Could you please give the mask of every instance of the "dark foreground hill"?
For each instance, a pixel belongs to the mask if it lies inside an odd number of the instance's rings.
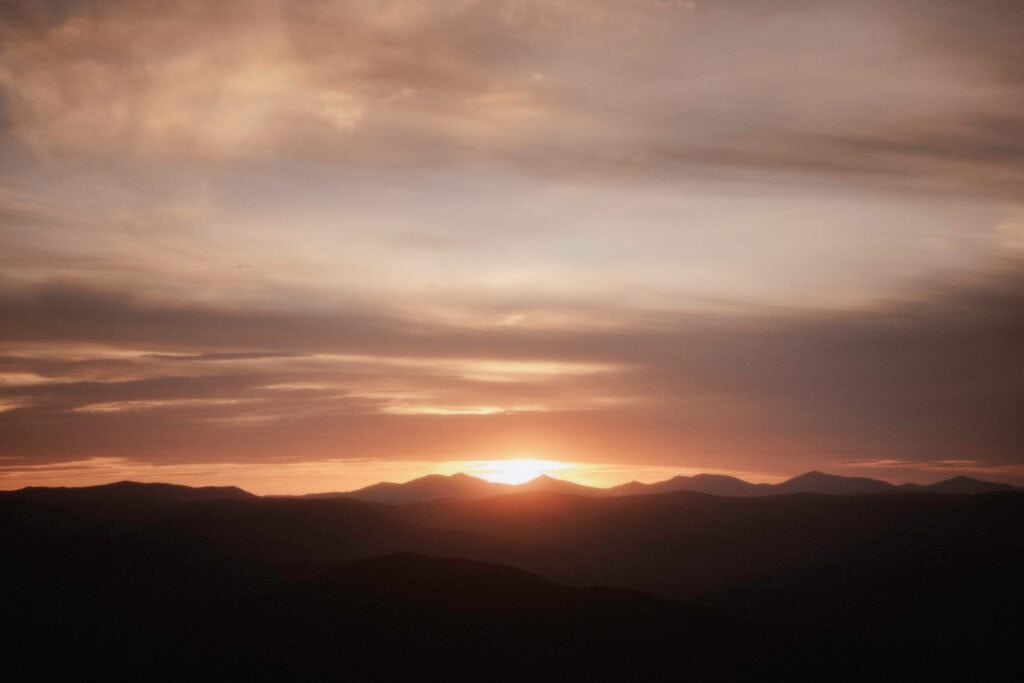
[[[829,675],[838,664],[846,670],[874,671],[880,652],[870,641],[718,616],[698,608],[615,588],[571,588],[508,566],[405,554],[375,557],[344,564],[306,578],[277,578],[246,590],[225,592],[158,608],[141,598],[80,596],[70,605],[26,616],[24,595],[13,601],[20,622],[3,636],[11,654],[4,663],[8,673],[27,680],[71,671],[86,679],[98,676],[178,680],[185,678],[245,680],[565,680],[616,676],[647,680],[756,680]],[[815,657],[804,656],[808,645],[815,649]]]
[[[716,680],[824,673],[818,665],[780,654],[798,649],[807,634],[795,629],[773,630],[757,624],[715,616],[695,608],[625,590],[609,588],[571,588],[507,566],[412,555],[392,555],[345,564],[313,579],[287,584],[225,607],[230,618],[216,621],[190,645],[203,661],[229,662],[229,670],[284,677],[350,676],[366,672],[370,677],[496,680],[572,680],[582,677],[605,678],[616,672],[637,679],[695,678]],[[812,639],[834,659],[849,661],[840,638],[815,635]]]
[[[1024,496],[1011,492],[967,496],[926,494],[839,496],[808,495],[730,498],[683,492],[627,497],[591,497],[543,492],[397,506],[338,499],[319,500],[246,498],[199,500],[177,495],[86,497],[73,492],[66,496],[0,496],[0,580],[5,597],[0,636],[7,647],[2,667],[56,668],[69,664],[82,671],[143,678],[192,676],[213,672],[224,677],[287,676],[477,678],[560,678],[624,670],[627,678],[763,679],[774,676],[839,680],[970,676],[991,681],[1000,664],[1016,661],[1024,632],[1020,578],[1024,573]]]

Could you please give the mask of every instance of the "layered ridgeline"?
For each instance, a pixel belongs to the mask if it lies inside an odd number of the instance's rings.
[[[394,504],[417,503],[438,500],[473,500],[518,493],[541,492],[596,497],[638,496],[676,492],[690,492],[729,497],[759,497],[803,493],[846,496],[859,495],[909,493],[925,493],[963,495],[1024,490],[1009,484],[958,476],[928,485],[910,483],[897,485],[882,480],[860,477],[845,477],[812,471],[776,484],[750,483],[735,477],[713,474],[674,477],[664,481],[652,483],[631,482],[608,488],[589,487],[543,474],[523,484],[496,483],[462,473],[450,475],[431,474],[402,483],[382,482],[352,491],[312,493],[299,496],[271,496],[314,499],[347,498],[369,502]],[[28,487],[13,491],[0,491],[0,495],[34,499],[87,500],[95,498],[109,501],[136,497],[147,501],[244,499],[257,497],[237,487],[191,487],[166,484],[123,481],[98,486],[76,487]]]
[[[128,482],[80,489],[28,489],[0,494],[0,583],[6,590],[0,637],[7,646],[0,677],[11,681],[44,676],[76,665],[82,677],[161,678],[210,675],[357,678],[570,678],[581,673],[602,677],[628,666],[627,677],[717,680],[833,680],[920,679],[925,671],[988,680],[999,667],[1018,662],[1024,611],[1024,494],[1016,491],[950,495],[974,486],[957,480],[929,493],[904,488],[899,495],[820,495],[774,489],[779,495],[720,496],[691,491],[650,492],[646,495],[571,495],[576,486],[544,477],[526,486],[490,488],[469,477],[455,475],[401,485],[438,495],[447,481],[472,492],[472,497],[450,496],[398,505],[350,499],[255,497],[233,488],[204,489]],[[790,481],[799,492],[823,477],[816,475]],[[854,485],[845,479],[835,489],[847,494]]]
[[[948,494],[970,494],[1020,490],[1010,484],[982,481],[964,476],[959,476],[930,485],[907,484],[895,485],[881,480],[859,477],[845,477],[812,471],[777,484],[753,484],[731,476],[708,474],[680,476],[654,483],[632,482],[609,488],[590,487],[543,475],[523,484],[515,485],[490,482],[461,473],[452,475],[429,475],[404,483],[384,482],[353,491],[310,494],[312,498],[343,497],[372,502],[401,504],[446,499],[479,499],[503,494],[541,491],[590,496],[632,496],[686,491],[728,497],[746,497],[806,493],[834,495],[857,495],[911,492],[926,492]]]

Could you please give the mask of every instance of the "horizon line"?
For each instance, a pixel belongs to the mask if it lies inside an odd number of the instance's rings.
[[[608,491],[630,485],[651,486],[677,479],[693,479],[699,477],[717,477],[734,480],[753,486],[774,487],[804,476],[815,474],[846,480],[866,480],[882,483],[893,487],[914,486],[925,487],[958,479],[965,479],[1020,488],[1017,484],[1001,480],[979,479],[962,473],[928,484],[909,482],[898,483],[873,477],[837,475],[820,470],[812,469],[786,478],[776,483],[750,482],[739,477],[711,472],[701,472],[691,475],[678,474],[662,480],[646,483],[635,480],[609,486],[599,486],[583,484],[545,472],[525,481],[514,483],[493,481],[462,471],[451,473],[430,473],[399,482],[383,480],[351,490],[308,491],[304,493],[284,494],[267,493],[263,494],[254,493],[241,486],[230,484],[216,484],[196,485],[177,483],[169,481],[141,481],[133,479],[121,479],[100,483],[77,486],[65,486],[29,485],[11,489],[0,488],[0,493],[12,493],[34,489],[78,489],[97,488],[122,484],[174,486],[193,489],[212,489],[233,488],[257,497],[278,498],[283,497],[288,498],[323,495],[335,495],[342,496],[359,492],[380,485],[404,486],[423,479],[464,477],[492,485],[513,489],[520,488],[538,480],[548,479],[585,489]]]

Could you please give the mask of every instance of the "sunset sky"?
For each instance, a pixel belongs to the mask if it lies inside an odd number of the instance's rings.
[[[0,489],[36,484],[82,485],[122,479],[239,485],[262,494],[339,490],[435,472],[493,475],[496,459],[551,460],[550,474],[597,486],[707,471],[770,482],[810,470],[927,483],[959,474],[1024,484],[1024,4],[1016,0],[377,0],[274,2],[16,0],[0,4]]]

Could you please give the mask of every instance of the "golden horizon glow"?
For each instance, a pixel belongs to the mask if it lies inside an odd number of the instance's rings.
[[[120,457],[97,457],[52,464],[32,464],[24,458],[0,456],[0,490],[12,490],[28,486],[94,486],[119,481],[157,482],[191,486],[237,486],[256,495],[300,495],[314,493],[351,491],[384,481],[405,482],[430,474],[454,475],[459,472],[488,481],[514,484],[523,483],[543,474],[586,486],[605,488],[633,481],[652,483],[666,480],[678,475],[689,476],[701,473],[735,476],[751,483],[777,483],[801,472],[771,472],[648,464],[626,465],[537,458],[518,458],[486,460],[448,460],[444,461],[368,459],[356,460],[309,460],[269,463],[173,463],[161,464]],[[1021,466],[987,467],[979,461],[934,462],[923,465],[894,461],[882,463],[863,463],[866,468],[882,465],[890,475],[881,478],[892,481],[910,481],[921,484],[933,483],[957,474],[965,474],[989,480],[1013,480],[1024,476]],[[828,467],[837,473],[863,475],[863,470],[836,462]]]
[[[573,464],[554,460],[525,458],[519,459],[472,461],[464,463],[464,469],[465,473],[491,482],[515,485],[526,483],[542,475],[558,472],[566,473],[576,468]]]

